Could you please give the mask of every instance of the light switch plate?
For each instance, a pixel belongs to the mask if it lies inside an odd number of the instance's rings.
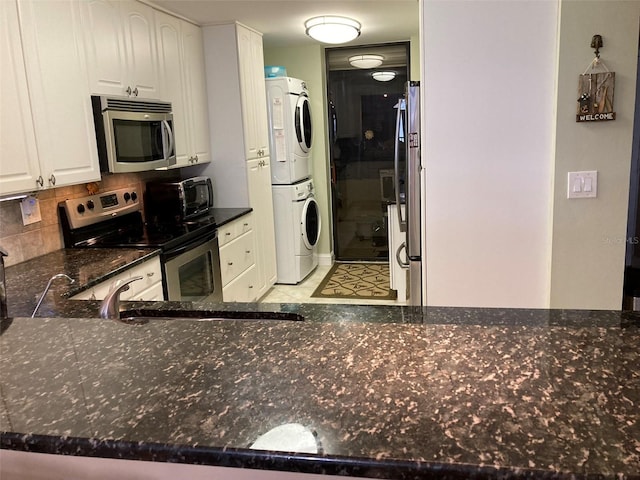
[[[28,196],[22,200],[20,204],[23,223],[24,226],[41,221],[41,215],[38,198],[32,196]]]
[[[578,198],[593,198],[597,197],[597,183],[598,171],[581,171],[579,172],[568,172],[567,198],[571,199]]]

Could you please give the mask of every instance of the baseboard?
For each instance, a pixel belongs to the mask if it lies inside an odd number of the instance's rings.
[[[335,259],[333,253],[329,253],[327,254],[318,254],[318,264],[321,265],[325,266],[329,266],[333,265]]]

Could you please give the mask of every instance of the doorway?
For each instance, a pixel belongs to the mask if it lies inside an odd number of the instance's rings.
[[[334,252],[337,261],[389,261],[387,204],[395,202],[394,145],[396,125],[396,106],[404,94],[404,88],[409,75],[409,42],[346,48],[326,49],[327,73],[327,97],[329,102],[330,162]],[[354,55],[370,55],[382,56],[380,65],[373,68],[356,68],[349,61]],[[373,78],[373,72],[392,72],[393,78],[380,81]]]
[[[635,108],[633,134],[632,153],[630,177],[630,189],[626,246],[625,271],[623,302],[622,310],[640,310],[640,48],[638,49],[638,57]]]

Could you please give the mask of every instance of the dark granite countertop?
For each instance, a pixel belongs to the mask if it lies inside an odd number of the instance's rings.
[[[425,324],[366,322],[336,317],[333,321],[225,320],[220,321],[154,320],[136,325],[104,320],[75,318],[16,318],[3,324],[0,346],[2,448],[55,453],[390,478],[592,478],[637,478],[640,471],[640,333],[636,325],[570,326],[556,325],[566,313],[546,312],[547,324],[482,324],[482,310],[426,309]],[[271,428],[295,422],[316,433],[320,454],[249,451],[249,445]],[[515,309],[496,316],[519,317]]]
[[[184,310],[255,319],[213,321],[150,319],[135,325],[96,318],[100,302],[67,300],[69,285],[60,279],[36,319],[27,318],[36,303],[29,285],[37,279],[39,293],[50,276],[87,260],[74,255],[94,255],[96,251],[64,250],[7,269],[10,320],[2,321],[0,339],[0,448],[36,452],[383,478],[640,478],[640,323],[637,316],[611,311],[584,311],[400,307],[293,304],[206,304],[167,302],[122,302],[128,313],[165,315]],[[302,425],[315,433],[319,454],[250,450],[251,443],[273,428],[290,422]],[[121,254],[134,263],[158,253],[141,250],[104,252],[106,266]],[[276,320],[255,320],[262,311]],[[303,315],[303,322],[280,320]]]

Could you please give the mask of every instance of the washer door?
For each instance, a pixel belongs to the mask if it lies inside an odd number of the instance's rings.
[[[299,95],[298,98],[295,109],[295,128],[297,140],[300,147],[304,153],[307,153],[311,147],[312,137],[312,132],[310,108],[310,103],[308,97],[305,95]]]
[[[321,225],[321,221],[319,213],[318,205],[313,197],[308,197],[302,209],[301,224],[301,233],[303,242],[307,249],[312,250],[319,240]]]

